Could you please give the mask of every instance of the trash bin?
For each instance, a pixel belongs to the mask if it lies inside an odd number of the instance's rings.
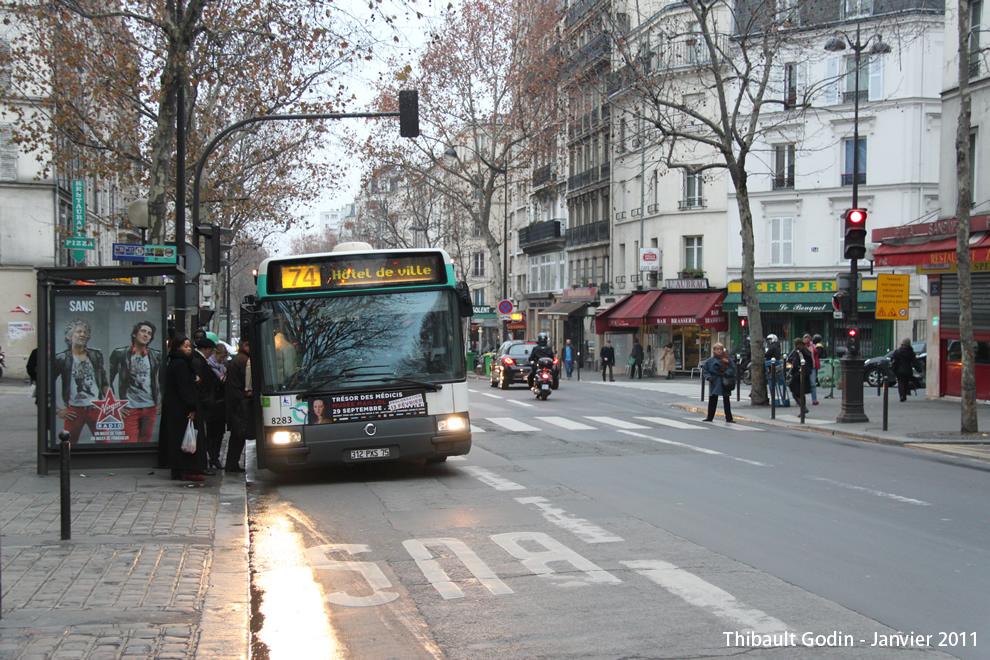
[[[484,355],[484,359],[485,375],[489,377],[491,376],[491,363],[493,358],[493,354],[489,353]]]
[[[473,351],[467,351],[466,356],[466,365],[467,371],[472,372],[475,368],[475,359],[476,353]]]

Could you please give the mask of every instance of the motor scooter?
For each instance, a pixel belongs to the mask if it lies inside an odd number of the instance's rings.
[[[6,367],[4,359],[5,359],[5,354],[3,351],[2,347],[0,347],[0,377],[2,377],[5,367]]]
[[[537,399],[547,400],[551,392],[554,376],[553,371],[554,359],[547,357],[540,357],[534,368],[532,390]]]

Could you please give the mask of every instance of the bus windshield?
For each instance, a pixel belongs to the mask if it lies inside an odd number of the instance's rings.
[[[263,334],[264,392],[293,391],[311,392],[393,385],[406,387],[419,383],[437,383],[465,380],[460,318],[455,293],[449,290],[319,297],[284,300],[268,300],[264,304],[272,310],[271,328]]]

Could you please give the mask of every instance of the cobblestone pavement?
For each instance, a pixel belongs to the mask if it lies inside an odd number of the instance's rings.
[[[0,575],[2,590],[2,618],[0,622],[0,657],[33,660],[83,659],[90,660],[130,659],[249,658],[250,610],[245,484],[242,475],[210,477],[200,489],[170,480],[168,471],[145,468],[71,470],[71,540],[61,540],[60,479],[58,473],[38,475],[34,411],[22,382],[0,380],[0,419],[4,419],[0,450],[5,459],[0,465]]]

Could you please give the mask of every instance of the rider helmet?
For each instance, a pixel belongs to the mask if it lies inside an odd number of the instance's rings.
[[[778,341],[778,339],[777,335],[773,334],[769,334],[767,338],[768,341],[772,343]]]
[[[821,343],[823,339],[821,334],[816,334],[812,337],[812,341],[816,344]]]
[[[537,335],[537,343],[541,346],[546,346],[548,343],[548,335],[542,332]]]

